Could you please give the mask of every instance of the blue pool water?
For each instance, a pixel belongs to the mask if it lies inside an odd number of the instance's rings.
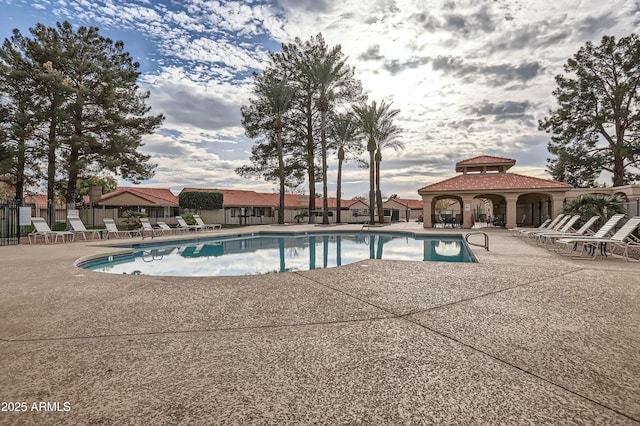
[[[309,233],[305,234],[256,234],[195,240],[188,240],[136,245],[133,253],[96,259],[79,263],[80,267],[96,271],[118,274],[138,274],[162,276],[235,276],[309,270],[339,266],[367,259],[380,259],[421,261],[476,262],[464,240],[459,236],[423,236],[395,233]]]

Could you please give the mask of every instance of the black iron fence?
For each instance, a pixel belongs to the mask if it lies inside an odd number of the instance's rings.
[[[12,245],[19,244],[20,238],[19,215],[19,203],[15,202],[0,202],[0,246]]]

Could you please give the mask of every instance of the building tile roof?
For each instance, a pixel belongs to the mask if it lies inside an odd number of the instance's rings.
[[[296,194],[285,194],[285,207],[290,208],[297,208],[304,209],[308,208],[308,196]],[[362,200],[358,199],[341,199],[341,209],[345,209],[348,208]],[[337,197],[327,197],[328,209],[337,209]],[[322,196],[316,199],[315,204],[317,210],[322,208],[323,201]],[[279,202],[279,194],[276,193],[272,194],[268,194],[275,198],[276,206]]]
[[[392,201],[394,201],[408,208],[413,209],[423,209],[423,204],[421,200],[410,199],[398,198],[394,198],[387,200],[387,202]]]
[[[180,192],[189,192],[193,191],[200,192],[219,192],[223,194],[223,205],[226,207],[274,207],[277,205],[272,202],[270,198],[265,196],[266,194],[257,193],[256,191],[246,190],[225,189],[207,188],[185,188]]]
[[[194,191],[219,192],[223,193],[223,203],[225,207],[272,207],[277,208],[279,204],[279,193],[260,193],[255,191],[245,190],[225,189],[203,188],[185,188],[181,191]],[[307,209],[309,204],[308,199],[308,195],[296,194],[285,194],[285,207],[293,209]],[[348,208],[357,202],[363,200],[357,199],[349,200],[341,199],[341,208]],[[337,205],[337,197],[328,197],[328,207],[335,209]],[[316,209],[322,209],[322,198],[316,198]]]
[[[125,187],[117,187],[114,191],[102,195],[99,203],[103,203],[116,196],[126,192],[134,195],[159,206],[170,206],[175,207],[179,206],[178,197],[168,189],[164,188]]]
[[[459,175],[451,178],[419,189],[418,193],[429,192],[438,192],[471,191],[478,190],[482,191],[499,190],[530,189],[571,189],[571,185],[561,182],[511,173],[485,173],[483,174],[473,174]]]
[[[285,207],[292,208],[297,208],[301,209],[308,208],[308,197],[304,197],[298,194],[285,194]],[[270,201],[273,207],[278,207],[279,203],[279,193],[261,193],[262,196]]]

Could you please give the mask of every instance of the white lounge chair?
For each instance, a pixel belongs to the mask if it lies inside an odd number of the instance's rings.
[[[37,242],[37,236],[42,236],[46,244],[50,243],[49,242],[49,236],[55,236],[54,242],[57,243],[58,236],[62,236],[62,241],[65,242],[65,236],[69,236],[69,241],[73,241],[75,233],[71,231],[52,231],[47,223],[44,218],[38,217],[32,217],[31,220],[35,228],[32,232],[28,234],[28,238],[31,245],[32,243],[31,237],[33,237],[35,242]]]
[[[87,229],[81,219],[77,217],[67,217],[72,229],[71,231],[76,235],[82,235],[85,241],[87,240],[86,234],[91,233],[92,241],[97,235],[99,240],[101,236],[100,230],[94,230],[96,229],[89,230]],[[74,238],[75,241],[75,235]]]
[[[148,218],[140,218],[141,226],[142,224],[142,229],[140,233],[143,239],[145,235],[145,233],[149,233],[153,239],[156,235],[164,235],[164,231],[160,228],[154,228],[151,224]]]
[[[201,225],[188,225],[182,216],[176,216],[176,218],[178,222],[178,226],[183,229],[188,230],[192,230],[196,231],[196,232],[200,230],[205,229],[205,227]]]
[[[547,219],[537,227],[520,227],[512,228],[508,229],[511,235],[517,236],[521,236],[521,233],[525,231],[550,229],[550,227],[554,226],[558,219],[558,217],[552,221],[550,218]],[[564,215],[559,215],[560,217]]]
[[[593,236],[571,237],[561,238],[557,240],[558,245],[572,246],[572,250],[564,251],[558,250],[558,253],[562,255],[573,256],[578,244],[582,246],[580,254],[584,251],[584,243],[587,242],[605,238],[613,229],[616,225],[624,216],[624,214],[619,214],[612,216]]]
[[[563,234],[573,232],[573,225],[580,219],[580,215],[575,215],[571,216],[565,216],[566,223],[565,221],[560,221],[554,230],[535,232],[529,235],[535,238],[539,244],[544,244],[544,243],[540,236],[544,234],[547,235],[556,233]]]
[[[554,225],[549,227],[546,231],[542,230],[529,230],[521,232],[521,237],[525,238],[535,238],[538,233],[542,232],[551,231],[551,232],[558,231],[564,227],[567,222],[572,218],[568,215],[563,215]]]
[[[179,227],[173,228],[171,227],[163,221],[158,221],[157,224],[159,228],[163,231],[165,235],[168,233],[173,233],[182,232],[189,231]]]
[[[104,218],[103,220],[105,224],[107,232],[107,239],[112,233],[116,238],[120,238],[123,234],[131,238],[135,235],[141,236],[140,230],[119,230],[116,225],[114,220],[111,218]]]
[[[582,249],[579,256],[575,256],[580,258],[585,251],[589,254],[589,259],[595,259],[599,250],[602,255],[606,255],[606,247],[610,246],[610,253],[614,256],[613,250],[617,247],[623,248],[623,252],[622,257],[629,261],[628,250],[630,246],[640,246],[640,240],[632,235],[634,231],[640,224],[640,216],[635,216],[628,220],[615,234],[608,238],[607,237],[599,238],[588,237],[564,239],[560,240],[569,243],[582,243]]]
[[[197,224],[198,225],[204,227],[204,229],[211,229],[215,230],[217,228],[221,230],[221,224],[205,224],[201,217],[199,215],[195,214],[193,216]]]
[[[538,234],[538,237],[546,247],[550,250],[554,249],[556,240],[562,238],[585,236],[588,236],[589,232],[593,233],[590,229],[595,223],[599,218],[599,216],[592,216],[589,220],[584,223],[583,226],[574,232],[551,232]]]

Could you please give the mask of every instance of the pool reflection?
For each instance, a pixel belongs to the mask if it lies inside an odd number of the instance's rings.
[[[227,276],[248,275],[317,269],[344,265],[367,259],[380,259],[426,261],[469,262],[474,261],[459,237],[454,236],[416,237],[397,234],[338,234],[247,236],[223,240],[193,243],[183,242],[176,246],[139,249],[131,255],[88,267],[95,270],[114,273],[132,273],[150,275]]]

